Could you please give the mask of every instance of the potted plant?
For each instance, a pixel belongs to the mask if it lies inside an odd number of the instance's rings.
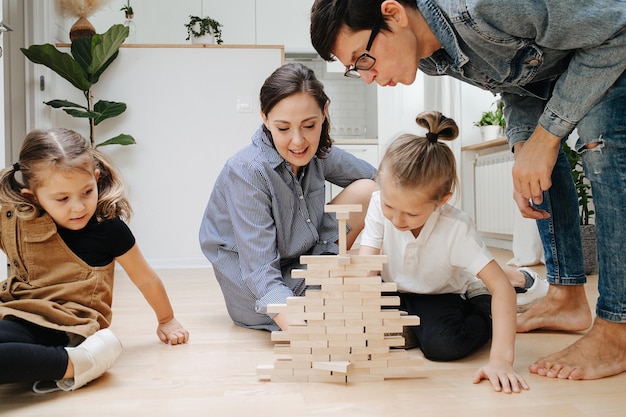
[[[91,145],[94,147],[113,144],[127,145],[136,143],[134,138],[126,133],[96,144],[95,139],[95,126],[107,119],[117,116],[126,110],[126,103],[101,100],[94,103],[92,87],[118,55],[120,46],[128,36],[129,28],[118,24],[112,26],[106,33],[79,37],[71,41],[71,55],[60,51],[53,44],[32,45],[28,48],[20,48],[25,56],[34,63],[44,65],[58,74],[82,92],[87,102],[85,106],[65,100],[52,100],[44,103],[54,108],[60,108],[71,116],[88,119]]]
[[[192,40],[192,43],[214,43],[223,44],[221,27],[223,26],[218,21],[209,17],[205,17],[201,18],[197,16],[190,15],[189,18],[190,18],[189,22],[184,25],[186,27],[188,34],[186,40]]]
[[[589,222],[592,220],[595,213],[591,205],[592,196],[591,191],[591,186],[585,175],[583,168],[581,155],[564,142],[562,148],[568,160],[571,169],[571,173],[578,197],[581,235],[583,251],[583,258],[586,274],[594,274],[597,270],[597,259],[596,236],[595,224]]]
[[[484,141],[496,139],[502,137],[504,134],[504,129],[506,126],[506,122],[503,115],[503,102],[500,100],[495,101],[496,109],[483,112],[481,118],[473,125],[480,127],[482,139]]]

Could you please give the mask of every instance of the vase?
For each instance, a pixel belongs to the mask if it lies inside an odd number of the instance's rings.
[[[501,126],[497,125],[488,125],[484,126],[480,126],[481,137],[483,141],[488,141],[497,139],[503,137],[503,130]]]
[[[596,232],[596,227],[593,223],[588,225],[581,225],[580,227],[582,246],[583,258],[583,262],[586,275],[595,274],[597,273],[597,255]]]
[[[192,36],[191,39],[192,44],[215,44],[215,37],[213,33],[207,33],[207,34],[199,36]]]
[[[80,37],[87,36],[92,36],[96,34],[96,31],[94,27],[89,21],[86,17],[81,17],[71,26],[69,34],[71,42]]]
[[[125,17],[124,26],[128,27],[129,29],[129,33],[127,37],[124,42],[126,44],[132,44],[136,43],[136,25],[134,21],[134,14],[126,14]]]

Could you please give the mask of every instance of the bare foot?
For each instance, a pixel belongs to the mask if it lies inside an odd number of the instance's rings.
[[[618,374],[626,371],[626,323],[616,323],[596,318],[593,326],[587,334],[565,349],[541,359],[529,366],[529,371],[535,374],[554,378],[571,379],[579,380],[584,379],[598,379]]]
[[[554,285],[550,284],[546,297],[532,306],[525,312],[517,316],[517,332],[528,332],[536,329],[570,331],[579,331],[587,329],[591,324],[591,313],[583,285]]]

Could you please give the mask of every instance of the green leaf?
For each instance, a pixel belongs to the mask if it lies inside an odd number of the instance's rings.
[[[94,118],[94,124],[98,125],[101,121],[117,116],[125,111],[127,107],[125,103],[108,101],[101,100],[94,105],[94,113],[98,114]]]
[[[21,48],[21,50],[28,59],[34,63],[43,65],[51,69],[69,82],[75,87],[84,92],[89,90],[91,85],[85,73],[80,66],[71,55],[60,51],[50,44],[33,45],[28,48]]]
[[[94,35],[91,39],[91,47],[92,59],[91,64],[87,72],[97,79],[98,79],[100,75],[116,57],[120,47],[128,36],[129,32],[129,28],[121,24],[114,25],[102,35]]]
[[[45,102],[43,103],[50,106],[54,108],[58,108],[71,107],[85,109],[83,110],[88,110],[87,107],[65,100],[50,100],[52,101]]]
[[[104,142],[97,144],[96,147],[111,145],[120,145],[124,146],[127,145],[136,144],[136,143],[135,139],[131,136],[126,134],[121,134]]]
[[[92,60],[91,43],[91,37],[87,36],[83,36],[75,39],[71,44],[71,53],[75,60],[80,66],[88,78],[91,79],[89,72],[89,68],[91,64]],[[94,83],[92,80],[92,84]]]
[[[98,114],[94,112],[78,110],[71,108],[64,108],[63,111],[67,113],[69,115],[73,117],[82,118],[95,118]]]

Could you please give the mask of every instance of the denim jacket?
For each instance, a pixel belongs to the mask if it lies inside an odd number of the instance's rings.
[[[428,75],[447,75],[502,95],[507,119],[507,134],[510,144],[527,140],[538,124],[555,136],[565,137],[614,83],[626,69],[626,2],[617,0],[518,0],[512,1],[490,0],[417,0],[417,7],[444,48],[420,62],[419,68]]]

